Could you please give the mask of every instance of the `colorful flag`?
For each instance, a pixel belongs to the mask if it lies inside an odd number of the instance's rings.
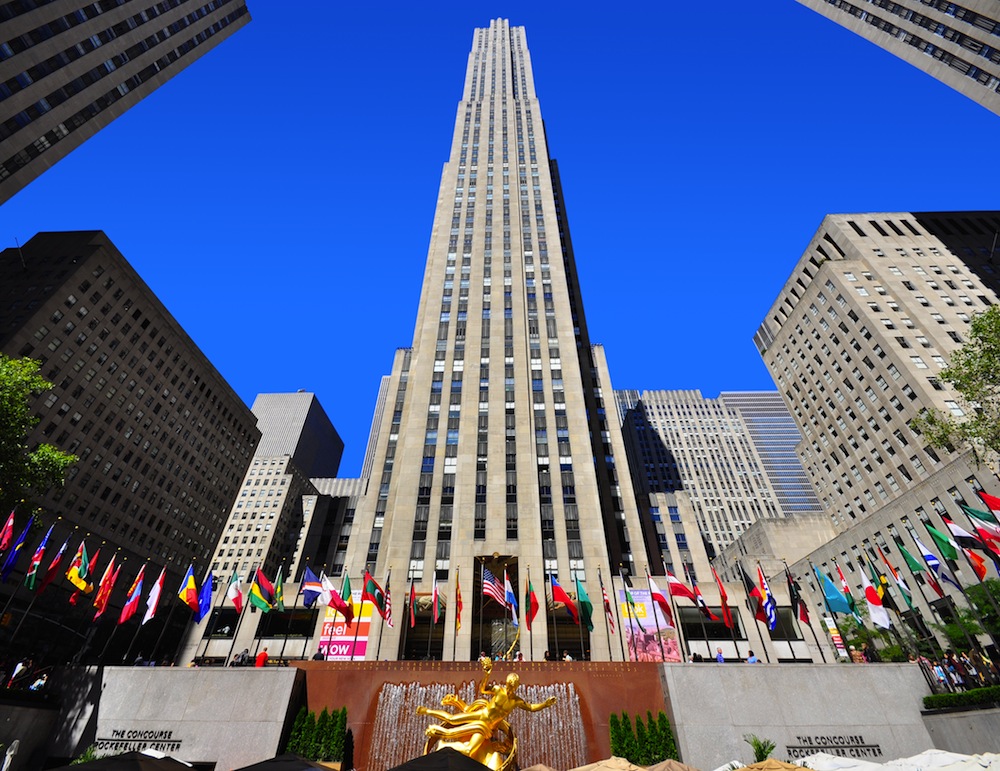
[[[573,619],[575,624],[579,625],[579,615],[575,605],[568,595],[558,583],[554,575],[550,575],[549,578],[553,603],[558,602],[563,603],[567,611]]]
[[[499,581],[490,570],[483,565],[482,570],[482,587],[484,595],[493,599],[501,605],[505,605],[505,595],[504,588]]]
[[[432,615],[433,623],[436,624],[439,622],[440,614],[440,604],[439,593],[436,575],[435,573],[435,577],[432,590]]]
[[[942,564],[938,557],[927,549],[912,530],[911,535],[921,554],[921,555],[929,570],[935,577],[943,581],[950,583],[961,591],[961,587],[956,578],[951,575],[951,571],[946,566]]]
[[[88,576],[88,556],[84,540],[81,543],[67,570],[66,577],[69,581],[81,591],[85,590],[87,583],[86,579]]]
[[[385,614],[384,619],[386,624],[392,629],[394,625],[392,615],[391,592],[390,584],[391,574],[391,569],[387,574],[385,590]]]
[[[116,555],[113,555],[105,571],[99,584],[93,605],[96,610],[94,622],[103,614],[107,607],[113,587],[117,580],[120,570],[120,566],[116,567]]]
[[[925,526],[944,557],[947,559],[956,560],[958,556],[957,545],[952,541],[950,537],[925,522]]]
[[[954,542],[958,544],[967,554],[973,549],[982,551],[993,560],[999,574],[1000,572],[1000,554],[997,553],[995,545],[988,540],[981,537],[978,531],[974,534],[967,531],[955,523],[947,516],[942,513],[941,517]],[[983,560],[977,556],[973,556],[969,559],[974,563],[976,572],[981,581],[985,576],[985,566]],[[979,575],[981,564],[983,575]]]
[[[30,589],[34,590],[37,579],[37,572],[43,559],[48,540],[54,527],[54,523],[50,527],[36,549],[30,561],[28,571],[25,578],[25,585]]]
[[[832,613],[838,613],[848,614],[852,612],[851,608],[844,594],[838,589],[830,578],[820,572],[818,568],[814,566],[814,571],[821,586],[828,609]]]
[[[987,573],[987,569],[985,565],[985,561],[970,549],[963,548],[962,549],[979,581],[983,581],[986,577]]]
[[[878,550],[880,557],[892,576],[909,609],[913,609],[912,594],[907,584],[899,572],[887,558],[879,545]]]
[[[413,578],[411,576],[411,582],[409,596],[409,612],[410,628],[414,628],[416,625],[415,611],[416,597],[415,587]]]
[[[647,572],[647,579],[651,595],[651,599],[659,606],[667,622],[670,626],[674,626],[670,603],[667,597],[655,584],[651,576]]]
[[[5,550],[10,546],[14,530],[14,510],[12,509],[0,534],[0,551]]]
[[[9,577],[14,568],[25,540],[33,523],[33,519],[29,517],[24,529],[7,556],[0,571],[0,583],[5,583]]]
[[[961,508],[973,521],[978,530],[980,528],[985,528],[989,539],[996,540],[1000,539],[1000,525],[994,515],[990,512],[985,512],[960,503]]]
[[[588,631],[593,633],[594,625],[592,620],[593,612],[593,605],[585,588],[578,576],[576,579],[576,586],[577,598],[582,619]]]
[[[615,634],[614,614],[610,600],[603,584],[603,580],[599,571],[599,578],[602,595],[602,599],[608,625],[611,634]]]
[[[368,600],[372,602],[380,616],[384,619],[386,618],[386,600],[384,592],[371,575],[367,569],[364,576],[364,583],[362,593],[362,601]]]
[[[902,554],[907,565],[914,576],[921,571],[928,573],[925,577],[926,581],[941,599],[945,596],[942,588],[937,580],[936,575],[932,572],[928,572],[924,563],[916,560],[902,544],[897,542],[897,546]]]
[[[697,601],[693,591],[685,584],[677,578],[667,569],[666,574],[668,585],[668,589],[671,596],[679,596],[688,598],[697,605]]]
[[[713,566],[712,573],[718,587],[720,595],[721,608],[723,615],[723,620],[726,627],[730,629],[734,629],[734,620],[730,609],[728,605],[728,596],[720,579]]]
[[[50,583],[57,577],[59,568],[65,552],[68,546],[69,540],[68,537],[51,562],[38,588],[38,594],[41,594]]]
[[[786,564],[785,569],[789,592],[790,601],[792,606],[793,612],[802,623],[808,624],[809,620],[808,607],[801,596],[798,585],[790,573]]]
[[[775,630],[777,623],[776,603],[773,595],[770,591],[768,582],[759,563],[758,564],[758,575],[761,593],[763,600],[763,607],[769,630]]]
[[[243,607],[243,600],[241,580],[238,572],[234,568],[234,572],[231,577],[229,584],[227,588],[226,597],[233,604],[236,609],[238,614],[242,613]],[[306,567],[306,573],[311,572]]]
[[[987,506],[991,512],[995,513],[1000,512],[1000,498],[988,494],[981,490],[978,493],[980,497]],[[0,548],[4,548],[2,543],[0,543]]]
[[[854,615],[856,620],[861,624],[861,617],[859,613],[849,585],[839,563],[835,561],[835,565],[841,585],[841,590],[850,608],[850,612]]]
[[[763,597],[757,584],[753,582],[741,562],[740,564],[740,571],[748,598],[748,604],[754,615],[754,618],[758,621],[767,623],[768,619],[763,606]]]
[[[455,626],[456,634],[461,628],[461,617],[463,606],[458,573],[456,570],[456,603]]]
[[[504,599],[506,607],[510,609],[512,626],[519,627],[518,618],[518,610],[516,594],[510,582],[506,569],[504,571]]]
[[[316,600],[320,598],[323,592],[321,581],[311,569],[307,566],[304,570],[302,580],[303,605],[308,608],[312,607]]]
[[[193,571],[193,564],[191,564],[187,570],[178,593],[178,597],[191,609],[193,613],[198,613],[199,607],[199,593]]]
[[[627,607],[630,611],[632,619],[633,617],[640,630],[644,631],[644,629],[639,618],[635,601],[633,596],[630,591],[630,587],[621,569],[620,568],[619,573],[623,586]]]
[[[74,605],[76,604],[80,595],[89,595],[94,589],[94,585],[86,580],[82,580],[82,587],[77,583],[78,589],[72,593],[69,599],[69,604]],[[96,570],[96,567],[101,551],[100,547],[84,566],[83,570],[87,578],[94,575]],[[73,582],[68,572],[67,577]],[[84,549],[84,557],[86,557],[86,552]]]
[[[127,593],[126,600],[121,611],[118,622],[119,626],[129,620],[137,611],[142,592],[142,586],[145,568],[145,563],[140,569],[135,578]]]
[[[274,583],[274,588],[272,608],[282,613],[285,609],[283,598],[283,565],[280,565]]]
[[[141,627],[154,618],[157,612],[159,599],[162,593],[165,580],[165,567],[164,567],[152,588],[146,602],[147,609],[141,623]]]
[[[870,618],[873,624],[885,629],[889,629],[891,625],[888,612],[883,605],[882,600],[862,568],[858,572],[860,573],[862,588],[866,601]]]
[[[539,609],[539,605],[538,600],[529,578],[526,581],[525,605],[526,611],[526,625],[529,631],[531,630],[531,625]]]
[[[269,612],[274,606],[274,586],[258,566],[248,594],[248,600],[250,604],[256,607],[265,613]]]
[[[194,619],[195,623],[199,623],[205,618],[210,615],[212,608],[212,600],[214,580],[212,572],[210,568],[207,575],[204,579],[199,594],[199,607]]]
[[[334,589],[328,578],[324,577],[324,588],[329,583],[329,589],[330,595],[328,603],[344,616],[348,628],[353,624],[354,615],[352,593],[351,585],[349,575],[345,572],[342,587],[339,593]]]

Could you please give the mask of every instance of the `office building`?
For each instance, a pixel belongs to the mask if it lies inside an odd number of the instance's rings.
[[[10,356],[29,356],[41,361],[41,374],[55,386],[39,396],[32,408],[40,421],[29,438],[29,445],[44,441],[77,455],[80,460],[69,469],[64,487],[43,497],[40,523],[46,527],[60,517],[48,548],[53,552],[75,527],[71,549],[86,535],[91,554],[104,541],[101,571],[110,553],[129,558],[122,573],[134,573],[148,559],[154,579],[161,565],[167,568],[168,586],[176,587],[189,564],[206,567],[260,437],[255,417],[106,236],[95,232],[39,233],[19,249],[7,249],[0,253],[0,350]],[[60,602],[47,610],[42,601],[20,639],[26,643],[38,636],[79,649],[76,640],[53,633],[47,623],[64,623],[67,588],[61,581],[43,596]],[[179,637],[180,629],[160,647],[166,653]],[[123,588],[112,595],[112,606],[122,607]],[[15,614],[28,599],[17,597],[13,605]]]
[[[890,2],[883,0],[797,0],[799,2],[920,69],[996,114],[1000,113],[1000,8],[994,0],[965,0],[961,4],[942,0],[901,0]]]
[[[135,7],[124,0],[97,3],[80,0],[52,0],[48,2],[8,2],[0,6],[0,205],[62,158],[250,20],[244,0],[174,0]]]

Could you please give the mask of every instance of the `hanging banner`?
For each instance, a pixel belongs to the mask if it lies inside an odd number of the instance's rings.
[[[647,589],[633,589],[629,590],[634,600],[634,607],[628,604],[624,590],[618,590],[618,599],[622,626],[624,630],[627,659],[635,661],[656,661],[677,662],[681,660],[676,630],[669,623],[651,597],[651,592]]]
[[[343,615],[330,606],[327,605],[319,643],[319,651],[324,654],[326,661],[355,661],[364,660],[372,625],[372,618],[375,611],[372,602],[366,602],[361,606],[361,589],[352,591],[352,602],[356,616],[349,627]],[[360,609],[362,615],[357,615]]]
[[[833,618],[829,616],[823,616],[823,620],[826,626],[828,632],[834,644],[838,654],[841,658],[848,659],[849,655],[842,638]]]

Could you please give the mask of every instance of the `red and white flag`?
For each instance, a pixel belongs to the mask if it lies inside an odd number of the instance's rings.
[[[436,575],[433,586],[432,603],[432,613],[433,623],[437,624],[439,620],[440,609],[439,600],[439,593]]]
[[[668,599],[655,584],[647,572],[647,579],[650,590],[651,598],[660,608],[666,618],[669,625],[673,626],[673,619],[670,604]]]
[[[679,596],[686,597],[697,605],[697,600],[693,591],[685,584],[678,579],[668,569],[667,576],[669,591],[671,596]]]
[[[238,613],[242,613],[243,603],[243,597],[241,581],[238,571],[234,571],[227,589],[226,598],[233,603]]]
[[[0,550],[6,550],[11,544],[14,528],[14,510],[12,510],[0,534]]]
[[[163,588],[165,577],[165,566],[156,581],[152,587],[146,603],[147,609],[142,621],[140,625],[144,625],[154,618],[157,611],[159,599]]]

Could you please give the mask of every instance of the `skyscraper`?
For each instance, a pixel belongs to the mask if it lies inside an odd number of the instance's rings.
[[[47,2],[12,2],[0,4],[0,204],[7,200],[36,177],[210,49],[251,20],[244,0],[174,0],[133,8],[125,1],[51,0]]]
[[[386,392],[385,414],[374,441],[372,482],[356,513],[345,566],[355,581],[367,568],[380,577],[391,573],[391,588],[400,598],[411,579],[419,592],[428,593],[436,579],[453,595],[457,576],[466,606],[457,640],[452,606],[443,631],[430,639],[432,655],[470,659],[486,648],[506,649],[515,635],[509,611],[482,596],[481,579],[485,567],[502,581],[505,571],[520,599],[528,574],[541,601],[547,574],[574,595],[577,578],[591,598],[600,596],[597,570],[643,570],[644,543],[613,405],[609,419],[604,399],[612,394],[603,351],[590,345],[556,163],[549,158],[524,30],[498,19],[475,31],[450,154],[443,173],[412,346],[397,352]],[[590,643],[571,622],[558,632],[568,615],[547,613],[543,610],[518,642],[531,658],[559,644],[584,654]],[[400,658],[428,647],[427,633],[402,636],[399,625],[376,632],[381,657]],[[605,640],[593,648],[608,651]]]
[[[1000,114],[1000,56],[997,37],[1000,32],[1000,9],[994,0],[965,0],[961,4],[942,0],[897,0],[891,3],[880,0],[797,0],[801,3],[913,65],[995,113]]]

